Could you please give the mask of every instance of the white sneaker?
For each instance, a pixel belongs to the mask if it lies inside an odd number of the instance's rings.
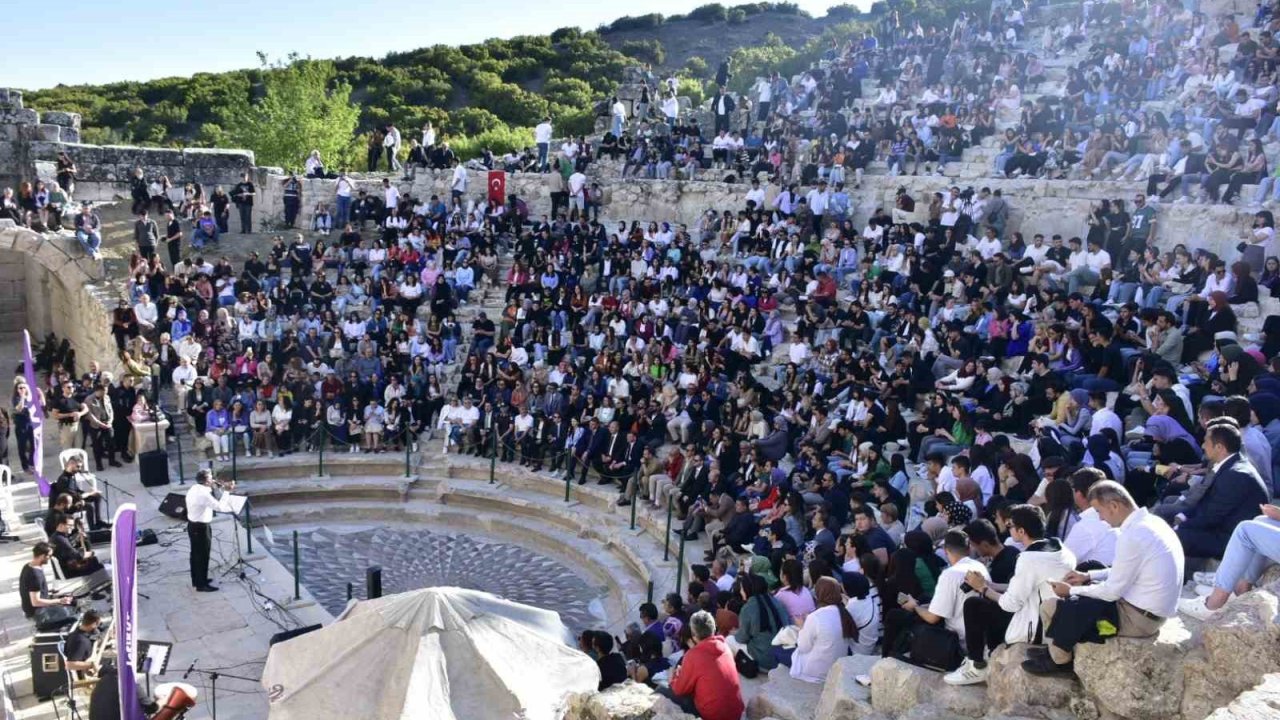
[[[1210,619],[1217,615],[1220,611],[1207,608],[1205,598],[1199,597],[1193,598],[1186,598],[1179,601],[1178,606],[1178,613],[1189,616],[1198,620],[1205,621]]]
[[[866,687],[870,687],[872,680],[870,674],[860,674],[855,676],[855,681],[860,685]]]
[[[978,668],[970,658],[966,658],[961,666],[956,670],[946,674],[943,678],[944,682],[950,685],[972,685],[986,682],[989,672],[989,667]]]
[[[1216,572],[1199,571],[1193,573],[1193,579],[1197,584],[1206,585],[1213,585],[1216,578]]]

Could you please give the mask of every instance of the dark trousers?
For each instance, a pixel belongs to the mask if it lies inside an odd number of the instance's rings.
[[[986,654],[1004,642],[1005,635],[1013,615],[1000,608],[997,602],[982,597],[974,596],[965,601],[963,607],[966,653],[969,658],[976,662],[983,662],[986,658]]]
[[[156,255],[156,246],[151,244],[143,245],[138,245],[138,251],[141,257],[149,261]]]
[[[730,115],[724,115],[716,114],[714,117],[714,130],[717,135],[722,131],[728,131],[730,124]]]
[[[113,431],[108,428],[86,428],[86,433],[91,443],[97,470],[102,472],[104,458],[112,462],[116,460],[111,436]]]
[[[30,471],[33,465],[34,443],[34,437],[32,428],[29,423],[16,425],[15,432],[19,458],[24,472]]]
[[[883,622],[882,649],[882,657],[891,657],[896,650],[895,646],[898,638],[905,631],[922,621],[914,611],[908,611],[898,607],[889,609],[885,614]]]
[[[181,240],[177,240],[173,241],[169,241],[166,243],[171,266],[175,266],[180,260],[181,248]]]
[[[252,205],[245,203],[237,206],[239,213],[241,232],[243,234],[247,234],[251,232],[251,221]]]
[[[286,196],[283,198],[284,208],[284,216],[287,227],[294,228],[300,209],[300,198],[297,196]]]
[[[208,573],[212,536],[211,524],[188,521],[187,531],[190,542],[190,570],[192,585],[198,588],[210,584]]]

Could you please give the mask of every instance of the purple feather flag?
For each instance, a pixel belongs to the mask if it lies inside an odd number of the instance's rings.
[[[41,497],[48,497],[50,490],[50,485],[45,478],[43,471],[43,430],[45,415],[39,386],[36,377],[29,332],[24,329],[24,376],[31,394],[31,404],[29,412],[33,436],[33,470]]]

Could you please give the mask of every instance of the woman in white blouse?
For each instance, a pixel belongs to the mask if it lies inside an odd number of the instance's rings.
[[[801,627],[791,664],[790,677],[807,682],[823,683],[830,669],[838,659],[848,655],[851,643],[856,643],[859,639],[858,628],[846,607],[840,583],[830,577],[822,577],[814,585],[817,609],[800,620]]]

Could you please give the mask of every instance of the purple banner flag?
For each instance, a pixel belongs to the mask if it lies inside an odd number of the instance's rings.
[[[37,382],[29,332],[24,329],[24,376],[31,395],[29,406],[30,421],[33,437],[33,471],[41,497],[48,497],[51,487],[45,478],[43,471],[43,432],[45,416],[40,387]]]
[[[137,642],[136,623],[137,594],[136,583],[137,555],[136,545],[137,513],[135,504],[125,503],[117,509],[113,520],[112,547],[114,619],[114,630],[116,638],[119,691],[121,707],[120,720],[145,720],[139,701],[136,678],[137,666]]]

